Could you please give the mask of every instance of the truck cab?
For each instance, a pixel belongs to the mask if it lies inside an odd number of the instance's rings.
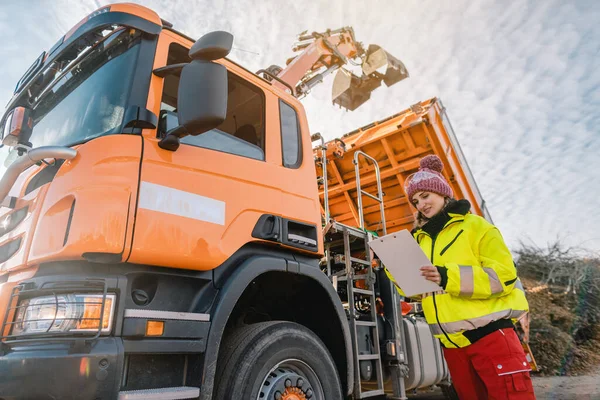
[[[0,185],[5,197],[0,245],[0,396],[11,398],[53,398],[134,399],[156,394],[161,398],[294,398],[291,393],[317,399],[341,398],[352,393],[354,374],[350,335],[343,306],[328,277],[318,268],[323,252],[320,205],[308,125],[303,108],[292,94],[216,53],[229,51],[210,37],[195,41],[180,33],[151,10],[134,4],[115,4],[100,9],[86,17],[35,62],[20,81],[2,119],[4,144],[11,146],[13,160]],[[267,344],[266,353],[234,353],[244,338]],[[265,354],[275,358],[254,368],[238,369]],[[187,65],[201,65],[194,73]]]
[[[333,82],[334,103],[352,110],[369,100],[370,92],[383,84],[389,86],[409,77],[404,65],[376,44],[363,49],[350,27],[299,36],[298,54],[284,68],[273,66],[253,73],[227,58],[234,38],[226,32],[209,32],[196,41],[179,32],[150,9],[134,4],[112,4],[89,14],[32,64],[19,81],[0,121],[3,145],[10,148],[8,167],[0,182],[0,398],[123,399],[235,399],[314,400],[406,398],[406,392],[441,385],[452,399],[451,380],[438,343],[415,305],[403,316],[405,304],[368,245],[375,236],[411,227],[412,211],[403,191],[404,180],[418,168],[418,158],[431,152],[441,156],[454,191],[472,202],[474,213],[488,216],[440,101],[433,99],[326,143],[321,134],[310,134],[304,109],[298,99],[331,73],[360,55],[363,75],[358,77],[342,69]]]

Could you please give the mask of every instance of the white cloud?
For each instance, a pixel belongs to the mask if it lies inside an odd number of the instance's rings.
[[[264,0],[174,1],[143,1],[187,35],[198,37],[209,30],[224,29],[235,34],[235,50],[230,57],[254,71],[272,64],[285,65],[296,33],[352,25],[360,41],[379,44],[406,64],[412,77],[392,87],[377,89],[369,103],[352,113],[331,106],[331,77],[304,100],[311,130],[332,138],[371,122],[389,116],[420,100],[436,96],[443,99],[464,152],[496,223],[512,247],[519,239],[528,238],[541,245],[560,237],[572,244],[600,250],[600,156],[600,24],[600,7],[593,1],[562,2],[558,1],[487,2],[453,1],[375,1],[341,0],[310,2]],[[3,79],[0,83],[0,101],[7,101],[16,81],[32,60],[85,15],[100,6],[97,2],[62,1],[36,2],[23,14],[21,3],[3,3],[0,7],[0,30],[3,59]]]

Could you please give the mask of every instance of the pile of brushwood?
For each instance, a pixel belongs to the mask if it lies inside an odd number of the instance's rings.
[[[515,251],[518,273],[525,287],[531,311],[530,347],[540,369],[540,375],[579,375],[600,369],[600,257],[574,249],[567,249],[558,242],[543,249],[533,246],[521,244],[521,248]]]

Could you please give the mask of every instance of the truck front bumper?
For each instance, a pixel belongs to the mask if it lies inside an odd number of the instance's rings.
[[[49,344],[14,344],[10,347],[3,344],[0,359],[0,400],[43,399],[117,399],[123,370],[124,351],[121,338],[108,337],[99,339],[89,344],[83,344],[76,342],[68,342]]]
[[[216,294],[211,279],[212,271],[188,277],[188,272],[155,267],[136,266],[134,271],[131,265],[113,265],[110,274],[99,272],[90,273],[89,264],[57,263],[40,268],[48,275],[39,275],[19,283],[19,287],[10,287],[3,292],[0,283],[0,311],[17,308],[12,298],[29,299],[53,293],[85,293],[100,288],[92,293],[115,294],[113,324],[109,331],[99,336],[92,332],[85,338],[81,332],[78,336],[44,335],[11,335],[0,338],[0,400],[35,399],[84,399],[99,400],[124,398],[129,399],[145,399],[145,392],[176,393],[179,398],[193,392],[195,398],[203,380],[204,356],[210,324],[210,313],[189,312],[190,303],[197,308],[206,308]],[[135,303],[132,293],[148,282],[156,288],[148,295],[154,309],[147,309]],[[162,332],[147,333],[149,321],[162,323]],[[7,332],[9,322],[14,324],[14,317],[0,319],[0,332]]]

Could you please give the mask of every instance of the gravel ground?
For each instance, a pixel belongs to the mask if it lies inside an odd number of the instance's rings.
[[[533,377],[536,398],[540,400],[600,400],[600,369],[596,374],[581,376],[571,376]],[[422,393],[416,396],[410,396],[411,399],[428,400],[443,400],[444,397],[439,390],[431,393]]]
[[[600,370],[597,374],[582,376],[558,377],[538,377],[534,378],[535,391],[537,399],[569,400],[573,399],[580,400],[600,400]]]

